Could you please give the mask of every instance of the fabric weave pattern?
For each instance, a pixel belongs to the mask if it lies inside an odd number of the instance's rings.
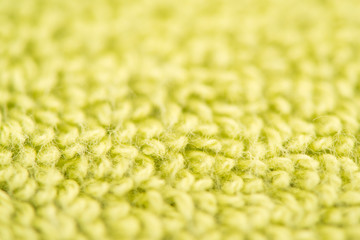
[[[1,0],[0,5],[0,239],[69,239],[185,239],[304,240],[321,239],[325,240],[360,239],[360,172],[359,167],[360,75],[360,3],[356,0],[306,0],[302,1],[258,0],[188,0],[176,1],[154,0],[77,0]]]

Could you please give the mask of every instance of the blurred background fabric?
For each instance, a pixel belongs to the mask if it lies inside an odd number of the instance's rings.
[[[176,1],[154,0],[0,0],[0,239],[102,240],[121,239],[292,240],[331,240],[360,239],[360,172],[359,168],[360,78],[360,2],[356,0],[267,0],[188,0]]]

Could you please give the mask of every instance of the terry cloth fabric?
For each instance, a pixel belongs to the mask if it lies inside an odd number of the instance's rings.
[[[146,0],[0,0],[0,240],[87,240],[145,239],[212,240],[234,239],[253,240],[360,240],[360,172],[359,167],[360,79],[360,2],[356,0],[185,0],[179,1]]]

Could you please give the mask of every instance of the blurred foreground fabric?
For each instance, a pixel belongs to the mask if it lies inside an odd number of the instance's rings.
[[[113,239],[276,240],[331,240],[360,239],[360,172],[359,167],[360,75],[360,5],[358,0],[268,0],[185,0],[179,1],[145,0],[73,0],[0,0],[0,239],[99,240]]]

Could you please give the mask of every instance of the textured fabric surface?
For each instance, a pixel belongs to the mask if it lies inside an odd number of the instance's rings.
[[[182,239],[307,240],[318,239],[329,240],[360,239],[360,181],[359,158],[360,87],[360,3],[356,0],[296,0],[245,1],[188,0],[176,1],[146,0],[123,1],[97,0],[0,0],[0,240],[25,239],[95,239]]]

